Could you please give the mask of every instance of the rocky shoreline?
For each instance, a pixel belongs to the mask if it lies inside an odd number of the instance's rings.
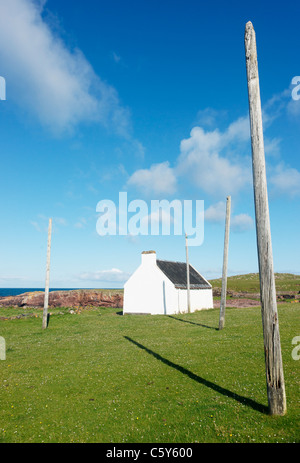
[[[227,290],[226,305],[228,307],[249,307],[260,306],[260,293],[236,292],[231,290]],[[291,291],[284,292],[277,292],[277,303],[282,303],[287,301],[300,302],[300,296],[299,292]],[[221,294],[221,288],[213,288],[213,296],[219,298],[220,298]],[[220,299],[214,299],[214,308],[220,307]]]
[[[51,291],[49,294],[49,300],[48,304],[49,308],[58,307],[66,307],[73,308],[93,306],[97,306],[119,308],[123,308],[123,295],[121,291],[82,290],[68,290],[64,291]],[[42,308],[44,305],[44,292],[37,291],[35,292],[29,292],[14,296],[0,297],[0,307],[9,307]]]
[[[49,294],[49,308],[60,307],[73,308],[100,307],[123,308],[123,290],[94,290],[65,290],[51,291]],[[13,307],[36,308],[43,308],[44,304],[44,292],[39,291],[29,292],[14,296],[10,296],[0,297],[0,307]],[[226,304],[229,307],[248,307],[260,305],[260,294],[250,294],[246,292],[236,292],[228,290]],[[286,292],[283,294],[278,293],[277,298],[279,303],[288,300],[293,300],[298,303],[300,299],[299,293],[291,292]],[[214,299],[214,307],[220,307],[220,302],[219,298],[222,290],[216,287],[213,291],[213,296],[218,299]]]

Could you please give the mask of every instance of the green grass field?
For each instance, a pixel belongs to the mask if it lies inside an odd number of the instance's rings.
[[[259,293],[260,289],[259,282],[259,274],[252,274],[240,275],[228,277],[227,282],[227,289],[233,291],[240,292]],[[300,275],[291,274],[285,273],[275,273],[275,283],[277,292],[291,291],[296,292],[300,291]],[[222,284],[222,279],[209,280],[214,288],[221,288]]]
[[[56,442],[157,443],[229,442],[299,442],[299,361],[292,359],[292,339],[299,334],[299,303],[278,306],[287,399],[287,414],[282,417],[268,416],[267,406],[261,316],[259,308],[226,309],[226,324],[224,330],[218,331],[219,310],[215,309],[177,316],[121,316],[121,309],[100,308],[83,311],[80,315],[68,313],[66,309],[54,310],[47,330],[42,330],[41,311],[31,309],[27,312],[38,314],[36,318],[0,321],[0,335],[6,340],[6,360],[0,360],[0,443]],[[26,309],[0,309],[0,316],[25,313]]]

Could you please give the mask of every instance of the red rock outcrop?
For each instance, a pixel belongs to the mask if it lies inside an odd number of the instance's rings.
[[[77,307],[98,306],[107,307],[122,308],[123,304],[123,296],[122,292],[113,292],[97,290],[68,290],[66,291],[51,291],[49,294],[49,307]],[[44,292],[28,292],[20,295],[14,296],[0,297],[0,306],[5,307],[44,307]]]

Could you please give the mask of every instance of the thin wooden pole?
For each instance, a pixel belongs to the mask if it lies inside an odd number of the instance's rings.
[[[186,248],[186,259],[187,277],[187,303],[188,313],[190,313],[190,276],[189,265],[188,248],[188,241],[187,234],[185,234]]]
[[[226,202],[226,213],[225,230],[224,249],[223,260],[222,283],[221,295],[220,310],[219,326],[219,330],[223,329],[225,324],[225,310],[226,304],[227,282],[227,272],[228,258],[229,238],[230,220],[231,198],[229,195]]]
[[[245,30],[245,46],[248,88],[251,135],[253,179],[255,207],[257,243],[260,283],[260,293],[265,355],[266,377],[269,411],[270,415],[284,415],[286,411],[286,400],[278,320],[275,281],[274,275],[269,212],[266,175],[261,106],[255,32],[251,22],[247,22]]]
[[[44,301],[43,317],[42,328],[45,329],[47,328],[48,316],[48,306],[49,292],[50,270],[50,261],[51,241],[52,221],[51,217],[49,220],[48,233],[47,257],[46,272],[45,292]]]

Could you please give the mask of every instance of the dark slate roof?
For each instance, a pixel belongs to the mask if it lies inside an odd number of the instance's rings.
[[[187,289],[187,267],[186,263],[182,262],[176,262],[161,260],[156,260],[157,265],[175,286],[177,288],[183,289]],[[190,289],[209,289],[212,287],[190,264],[189,266],[190,270]]]

